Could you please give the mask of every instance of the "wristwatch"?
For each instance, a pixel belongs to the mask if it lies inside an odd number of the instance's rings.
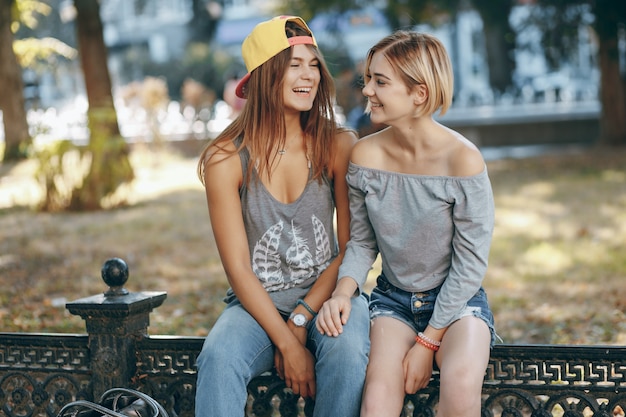
[[[305,315],[301,313],[296,313],[292,312],[289,317],[289,319],[293,322],[296,327],[304,327],[308,324],[308,320],[307,320]]]

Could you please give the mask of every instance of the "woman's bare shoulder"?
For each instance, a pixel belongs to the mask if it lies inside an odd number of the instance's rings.
[[[485,161],[480,151],[476,145],[466,138],[457,132],[455,132],[455,145],[449,156],[449,168],[452,175],[461,177],[478,175],[485,170]]]
[[[370,166],[376,158],[381,158],[381,145],[384,140],[387,133],[386,129],[380,131],[373,133],[358,140],[358,141],[353,148],[351,157],[351,161],[356,164],[366,166]]]
[[[236,178],[238,181],[241,176],[242,169],[237,147],[231,140],[212,142],[207,148],[203,154],[202,164],[204,162],[204,176],[205,182],[225,180],[227,178]]]
[[[218,163],[233,156],[237,154],[237,148],[235,144],[232,140],[221,140],[217,141],[214,141],[208,145],[204,153],[204,159],[205,163],[209,164],[213,164]]]
[[[338,148],[340,153],[347,151],[351,151],[358,139],[356,132],[350,129],[342,129],[338,131],[335,137]]]

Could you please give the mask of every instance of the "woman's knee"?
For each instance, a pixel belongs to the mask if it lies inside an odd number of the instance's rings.
[[[361,416],[399,415],[404,403],[404,390],[393,389],[387,384],[380,381],[369,381],[365,387],[361,405]],[[399,413],[393,413],[397,409]]]
[[[440,403],[447,412],[443,413],[444,416],[458,416],[462,415],[469,410],[480,410],[482,384],[484,377],[484,373],[478,374],[474,371],[464,368],[451,370],[440,374]]]

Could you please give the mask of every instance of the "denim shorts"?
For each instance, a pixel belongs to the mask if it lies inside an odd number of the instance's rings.
[[[417,333],[424,330],[427,326],[433,313],[436,299],[442,286],[422,292],[408,292],[391,285],[383,274],[377,278],[377,285],[372,291],[370,299],[370,316],[372,320],[378,317],[393,317],[405,323]],[[478,291],[467,303],[466,307],[454,318],[452,322],[469,315],[482,319],[489,327],[491,335],[491,348],[499,338],[495,332],[494,319],[484,290],[482,286]]]

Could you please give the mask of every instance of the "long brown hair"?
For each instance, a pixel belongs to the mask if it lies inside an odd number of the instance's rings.
[[[284,147],[286,139],[286,128],[282,110],[284,103],[282,94],[277,94],[283,87],[284,77],[292,56],[292,47],[284,50],[251,72],[250,78],[246,87],[247,100],[239,116],[213,141],[206,146],[200,156],[197,170],[200,180],[204,183],[205,166],[210,158],[209,151],[212,146],[224,149],[224,145],[238,137],[243,137],[237,152],[246,147],[250,154],[247,172],[251,172],[255,166],[260,175],[266,173],[271,176],[271,162],[272,149]],[[313,167],[313,178],[317,179],[330,170],[335,147],[335,136],[338,130],[333,109],[333,102],[335,95],[334,81],[318,48],[312,45],[307,45],[319,61],[320,80],[317,93],[310,111],[301,112],[300,123],[308,145],[308,157]],[[307,30],[292,22],[286,22],[287,37],[300,36],[312,36]]]

